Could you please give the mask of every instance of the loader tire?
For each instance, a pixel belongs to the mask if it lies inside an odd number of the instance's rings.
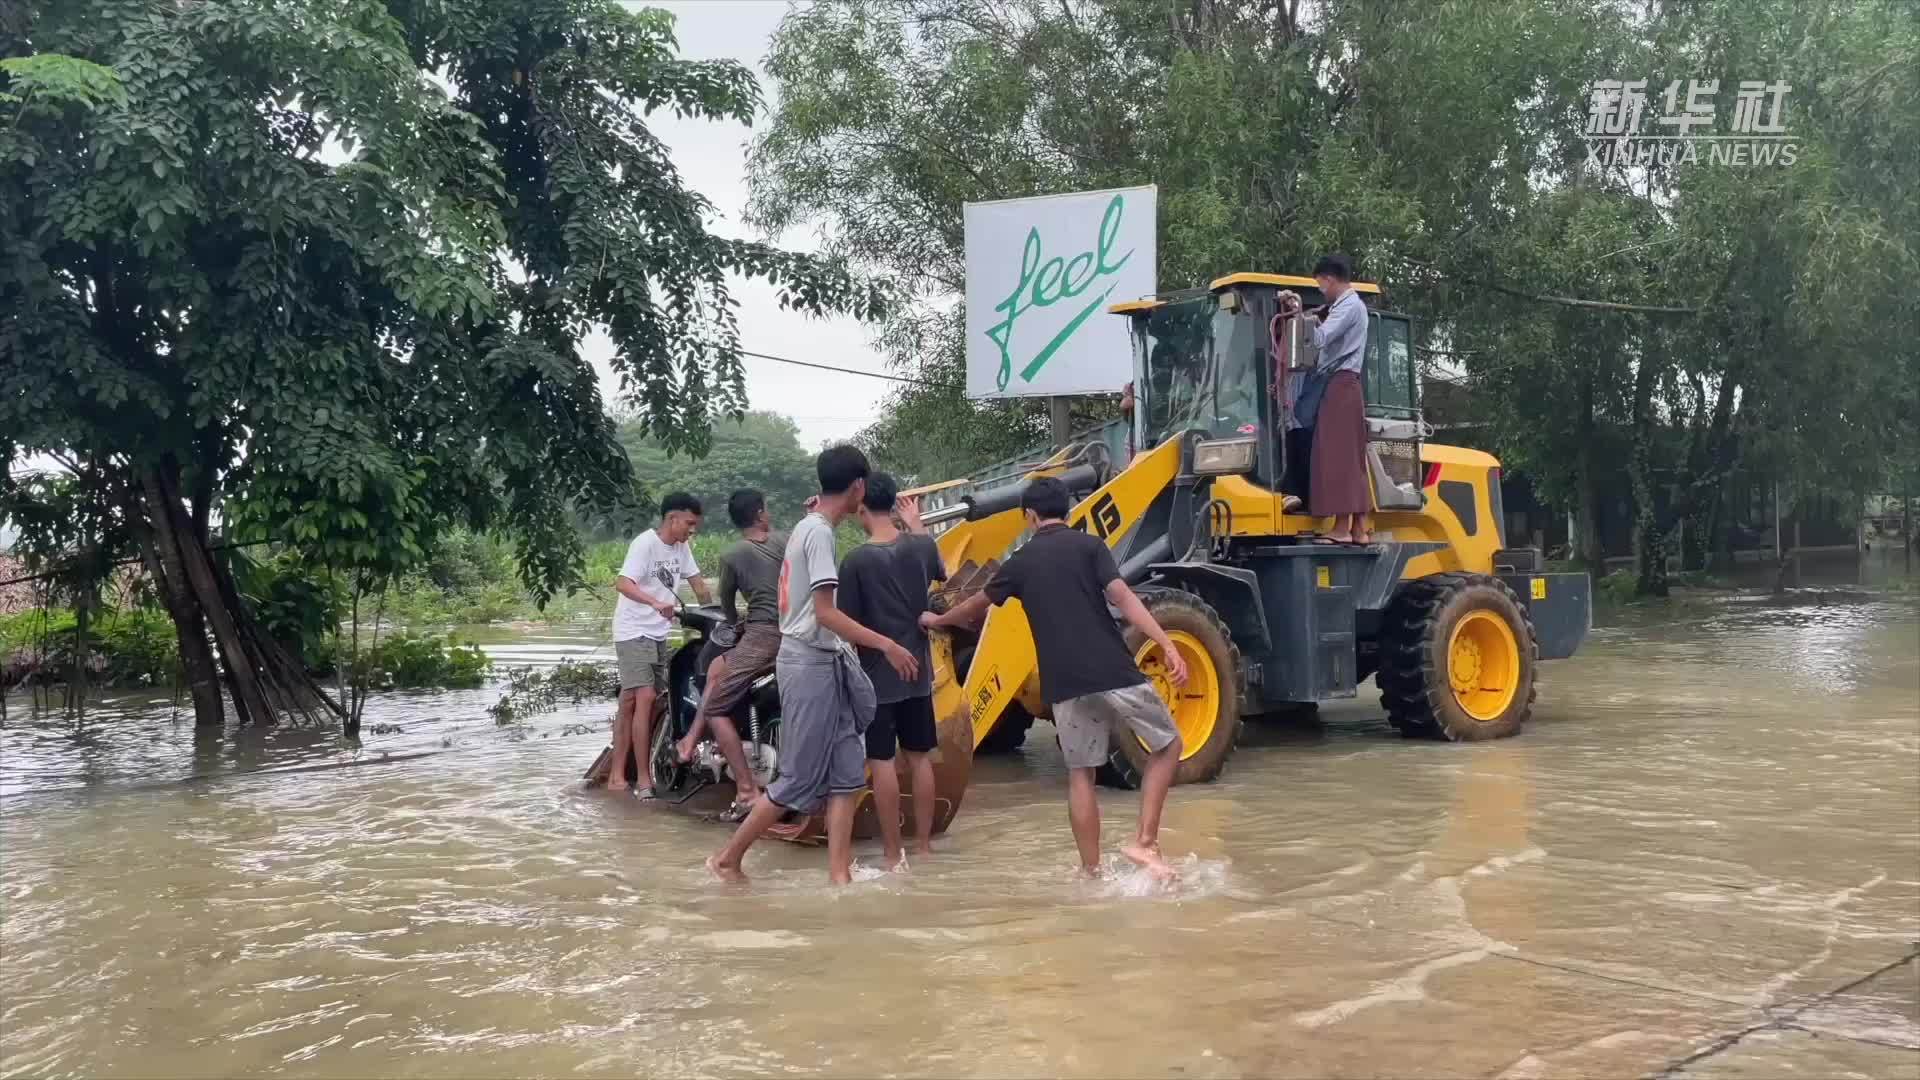
[[[1400,583],[1383,621],[1377,680],[1389,722],[1403,737],[1471,741],[1508,737],[1518,733],[1529,718],[1536,694],[1537,649],[1533,624],[1520,600],[1498,579],[1468,573],[1445,573]]]
[[[1157,646],[1129,627],[1123,637],[1136,661],[1172,712],[1183,744],[1174,784],[1210,782],[1220,775],[1236,747],[1243,727],[1240,713],[1241,659],[1228,628],[1209,604],[1194,594],[1174,589],[1141,590],[1142,601],[1181,652],[1189,670],[1188,685],[1175,692],[1161,673]],[[1097,779],[1104,785],[1129,789],[1137,788],[1148,757],[1146,747],[1130,733],[1115,731],[1107,763],[1097,771]]]

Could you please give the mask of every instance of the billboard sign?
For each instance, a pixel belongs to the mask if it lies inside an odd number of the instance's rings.
[[[1126,320],[1106,313],[1107,305],[1152,294],[1156,289],[1156,187],[1141,187],[969,204],[964,209],[966,280],[967,394],[974,399],[1118,392],[1132,377],[1131,347]]]

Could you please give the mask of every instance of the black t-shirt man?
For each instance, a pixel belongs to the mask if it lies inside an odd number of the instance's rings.
[[[841,560],[838,606],[858,622],[899,644],[915,656],[920,666],[914,681],[903,680],[879,652],[863,648],[859,651],[863,667],[874,686],[877,704],[931,695],[931,665],[928,636],[919,621],[928,608],[930,582],[946,581],[945,567],[936,541],[928,535],[902,532],[888,542],[870,542],[853,549]]]
[[[1146,681],[1126,647],[1119,626],[1108,610],[1106,588],[1121,577],[1110,550],[1101,540],[1061,522],[1043,526],[1005,562],[985,590],[995,605],[1019,598],[1031,627],[1044,700],[1050,705],[1089,694],[1142,684]]]
[[[1002,567],[984,589],[942,614],[923,616],[922,625],[931,628],[972,624],[991,606],[1018,599],[1024,609],[1033,641],[1042,697],[1049,704],[1068,774],[1070,821],[1085,874],[1101,874],[1099,807],[1094,791],[1095,770],[1110,759],[1113,733],[1137,740],[1149,752],[1141,772],[1141,817],[1133,839],[1121,847],[1122,855],[1164,881],[1176,875],[1159,852],[1157,835],[1167,793],[1177,769],[1182,743],[1168,705],[1136,666],[1108,604],[1157,650],[1172,687],[1184,686],[1188,670],[1174,642],[1121,577],[1106,544],[1065,524],[1072,506],[1067,488],[1056,478],[1044,477],[1028,482],[1020,503],[1034,534]]]

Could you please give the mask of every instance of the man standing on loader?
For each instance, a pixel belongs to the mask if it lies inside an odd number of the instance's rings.
[[[1138,738],[1150,752],[1141,780],[1141,809],[1135,837],[1120,848],[1123,855],[1164,882],[1175,875],[1160,853],[1157,840],[1161,815],[1183,749],[1171,713],[1137,666],[1107,608],[1111,603],[1136,630],[1159,646],[1174,686],[1184,685],[1188,673],[1178,650],[1122,577],[1105,543],[1065,523],[1072,504],[1068,488],[1056,478],[1044,477],[1028,483],[1020,502],[1033,537],[1004,563],[984,589],[942,615],[925,614],[921,624],[930,628],[970,624],[983,616],[988,606],[1019,599],[1031,626],[1042,695],[1051,708],[1069,773],[1069,817],[1084,873],[1096,877],[1100,870],[1100,825],[1095,770],[1108,760],[1111,737]]]
[[[1329,540],[1366,544],[1372,539],[1367,517],[1372,502],[1366,474],[1367,430],[1361,375],[1366,351],[1368,317],[1365,305],[1351,287],[1351,266],[1344,254],[1321,257],[1312,274],[1329,303],[1322,319],[1308,317],[1319,356],[1318,366],[1300,380],[1293,403],[1288,448],[1295,495],[1302,486],[1310,515],[1333,518]],[[1283,293],[1281,318],[1303,316],[1298,295]]]

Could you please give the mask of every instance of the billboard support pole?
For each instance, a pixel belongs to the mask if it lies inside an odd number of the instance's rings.
[[[1065,447],[1071,438],[1070,398],[1065,396],[1053,396],[1049,398],[1051,431],[1053,445],[1056,450]]]

